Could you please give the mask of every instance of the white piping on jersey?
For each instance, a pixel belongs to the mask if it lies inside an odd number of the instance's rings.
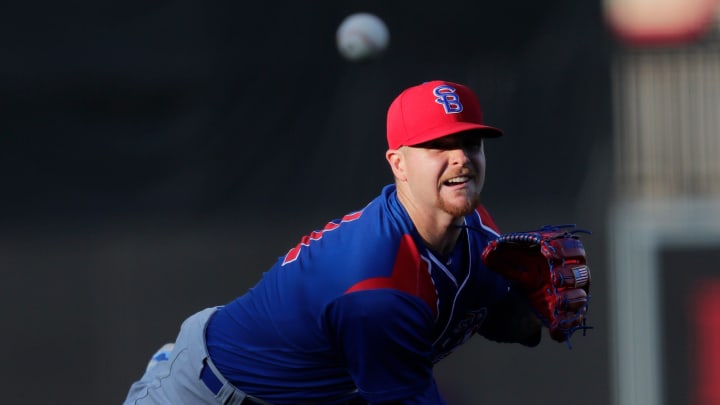
[[[455,277],[445,265],[445,264],[436,257],[432,252],[428,251],[429,260],[436,264],[446,275],[449,279],[450,278],[456,288],[457,286],[457,281]],[[425,259],[424,256],[423,259]]]
[[[482,218],[482,217],[479,212],[480,211],[475,210],[474,212],[477,217],[481,227],[487,231],[498,237],[501,235],[493,229],[483,223]],[[466,221],[464,221],[466,226],[467,225]]]
[[[420,259],[426,262],[428,275],[429,276],[435,290],[437,293],[437,287],[433,278],[432,277],[432,263],[425,257],[421,255],[420,254]],[[435,305],[436,305],[436,312],[439,318],[440,312],[440,295],[436,294],[437,297]]]
[[[454,297],[450,312],[446,323],[442,331],[438,336],[438,338],[433,343],[434,347],[444,335],[448,329],[453,318],[454,313],[459,296],[470,278],[472,270],[472,258],[470,252],[468,252],[467,269],[466,276],[462,283],[457,289],[457,291]],[[452,275],[446,267],[433,256],[431,252],[428,252],[435,262],[445,273],[449,275],[457,287],[457,283]],[[466,232],[467,246],[471,246],[469,240],[470,236],[469,232]],[[440,313],[438,309],[438,314]]]

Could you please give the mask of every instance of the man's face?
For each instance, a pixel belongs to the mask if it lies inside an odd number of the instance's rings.
[[[476,207],[480,200],[480,194],[484,184],[486,164],[482,138],[476,134],[465,134],[461,133],[445,137],[410,147],[403,147],[401,152],[405,163],[405,176],[409,190],[417,205],[424,207],[441,209],[455,218],[469,214]]]

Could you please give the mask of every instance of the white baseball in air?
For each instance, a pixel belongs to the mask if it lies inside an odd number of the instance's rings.
[[[375,58],[382,54],[388,46],[389,42],[389,31],[384,21],[377,16],[370,13],[362,12],[349,15],[342,21],[337,30],[336,35],[337,46],[340,53],[343,57],[350,61],[361,61]]]

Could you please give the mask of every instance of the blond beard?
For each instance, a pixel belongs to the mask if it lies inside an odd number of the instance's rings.
[[[447,203],[445,199],[441,198],[439,200],[439,207],[444,211],[456,218],[462,217],[471,213],[476,209],[480,202],[480,194],[478,193],[471,197],[465,204],[459,206],[457,205],[451,205]]]

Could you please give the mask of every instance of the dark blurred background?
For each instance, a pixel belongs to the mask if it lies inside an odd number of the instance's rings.
[[[119,404],[155,349],[173,339],[183,318],[202,308],[225,303],[253,286],[264,270],[308,232],[349,211],[361,208],[393,179],[385,161],[385,110],[398,91],[423,81],[439,79],[463,82],[478,92],[487,122],[505,130],[505,137],[485,143],[489,170],[483,200],[503,231],[529,230],[550,223],[575,223],[594,232],[585,242],[593,270],[593,297],[589,322],[596,327],[585,336],[575,335],[572,349],[547,339],[535,350],[474,339],[437,367],[437,379],[451,405],[557,403],[607,404],[610,400],[605,285],[605,212],[609,191],[611,114],[610,63],[613,44],[603,23],[600,2],[568,0],[420,2],[381,1],[265,2],[13,2],[0,6],[0,179],[0,262],[4,307],[2,387],[4,404]],[[335,46],[335,29],[346,15],[360,11],[373,12],[385,20],[391,32],[390,46],[382,58],[365,63],[343,61]]]

